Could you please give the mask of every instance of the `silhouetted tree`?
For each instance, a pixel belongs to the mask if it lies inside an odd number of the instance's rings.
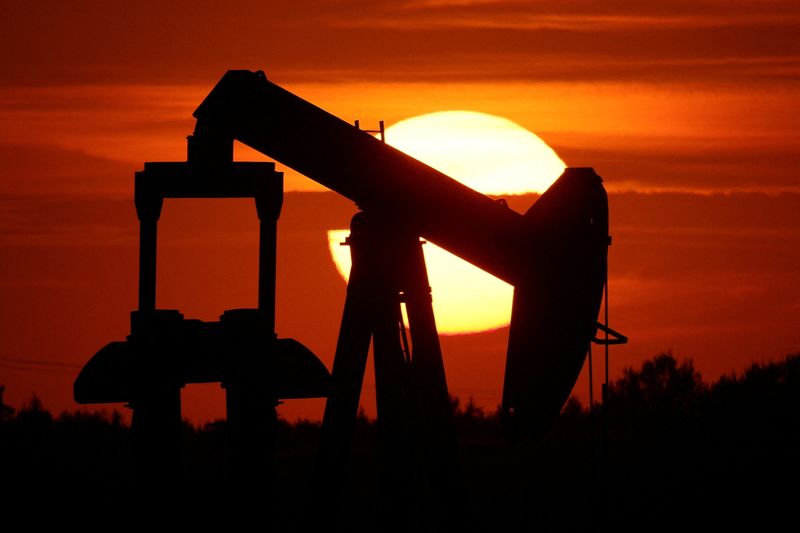
[[[562,408],[561,412],[561,416],[570,418],[584,415],[586,411],[579,399],[574,396],[570,396],[566,403]]]
[[[800,413],[797,408],[800,403],[800,354],[792,354],[785,357],[782,361],[752,364],[739,378],[735,375],[724,376],[711,387],[708,410],[708,417],[711,422],[735,438],[764,439],[773,436],[780,438],[788,436],[795,439],[800,437]]]
[[[453,403],[466,489],[473,492],[479,531],[528,531],[533,523],[543,529],[592,530],[595,515],[575,513],[576,501],[568,496],[578,486],[599,487],[608,494],[610,520],[622,523],[685,525],[698,517],[727,517],[732,509],[744,516],[789,518],[795,494],[784,489],[785,481],[800,475],[795,457],[800,441],[800,353],[775,362],[754,364],[738,375],[725,376],[707,386],[689,359],[680,361],[666,352],[625,373],[611,385],[608,403],[609,442],[604,453],[597,423],[593,430],[587,410],[574,397],[567,402],[552,430],[535,441],[515,443],[504,440],[497,412],[485,412],[472,401]],[[133,494],[129,429],[119,413],[67,412],[53,417],[35,396],[17,411],[3,402],[4,389],[0,386],[0,468],[5,486],[16,488],[12,500],[1,500],[7,509],[70,507],[82,509],[87,500],[113,511]],[[276,437],[275,485],[276,520],[290,530],[298,515],[308,512],[306,499],[297,496],[307,492],[319,443],[320,423],[300,420],[294,423],[280,421]],[[176,500],[200,509],[222,509],[226,489],[222,455],[225,449],[225,421],[219,421],[199,427],[185,426],[184,454],[186,486]],[[340,487],[367,516],[379,506],[376,422],[360,412],[353,437],[351,482]],[[353,531],[369,531],[369,519],[354,525]]]
[[[4,423],[12,419],[16,410],[13,407],[9,406],[4,403],[4,398],[5,386],[0,385],[0,424]]]
[[[28,404],[24,405],[17,413],[15,420],[18,426],[24,430],[42,432],[49,430],[53,422],[53,418],[50,412],[45,409],[40,399],[34,394],[31,398]]]
[[[631,368],[624,369],[622,377],[611,384],[608,396],[608,415],[618,418],[618,423],[630,429],[674,422],[681,418],[683,422],[700,416],[699,410],[707,389],[699,373],[695,370],[691,359],[686,359],[679,364],[669,351],[656,356],[653,360],[646,361],[638,371]]]
[[[612,392],[619,397],[623,397],[631,401],[647,403],[651,405],[667,403],[671,405],[680,405],[697,394],[702,392],[704,388],[700,374],[695,370],[690,359],[685,360],[679,365],[670,352],[656,356],[653,360],[644,362],[639,372],[630,368],[623,370],[623,376],[612,385]]]

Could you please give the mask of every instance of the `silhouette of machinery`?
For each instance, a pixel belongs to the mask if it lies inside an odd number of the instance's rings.
[[[590,168],[568,168],[524,215],[478,193],[268,81],[263,72],[228,71],[195,112],[196,124],[185,163],[148,163],[136,177],[136,205],[141,227],[139,309],[131,314],[131,334],[125,342],[109,344],[91,359],[75,382],[75,399],[81,403],[123,401],[131,404],[144,448],[168,467],[170,454],[156,451],[179,426],[179,389],[185,382],[220,381],[226,386],[229,422],[247,439],[268,432],[263,427],[278,398],[326,396],[320,464],[321,479],[339,480],[347,456],[369,350],[373,346],[378,417],[386,476],[400,479],[411,461],[439,480],[451,478],[455,458],[450,403],[420,238],[427,239],[515,286],[502,404],[502,416],[517,433],[541,432],[559,412],[576,381],[591,341],[595,339],[607,268],[608,226],[607,197],[600,177]],[[282,177],[270,163],[232,162],[234,139],[252,147],[355,202],[360,211],[353,217],[349,239],[352,267],[332,371],[330,375],[315,356],[297,341],[274,336],[275,227],[281,205]],[[177,311],[158,310],[155,305],[155,258],[156,224],[164,197],[255,197],[261,228],[259,309],[225,311],[219,322],[207,323],[184,319]],[[624,338],[602,325],[607,343],[624,342]],[[408,319],[408,333],[403,322],[403,306]]]
[[[144,170],[135,174],[135,205],[140,224],[140,256],[138,310],[131,312],[131,332],[126,341],[107,344],[86,364],[73,385],[77,403],[125,402],[133,409],[132,428],[137,458],[137,473],[142,483],[152,486],[157,493],[171,490],[180,471],[181,389],[187,383],[221,382],[226,391],[230,475],[243,487],[266,477],[276,404],[281,399],[327,396],[330,376],[323,363],[307,348],[294,339],[277,338],[275,331],[275,267],[277,223],[282,205],[283,175],[270,163],[197,164],[190,139],[188,163],[146,163]],[[254,198],[260,227],[259,248],[258,308],[226,310],[216,323],[187,319],[177,310],[156,309],[156,262],[157,224],[166,198]]]

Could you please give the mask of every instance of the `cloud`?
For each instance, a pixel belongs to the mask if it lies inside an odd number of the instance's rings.
[[[19,256],[19,249],[36,249],[40,250],[102,248],[134,245],[137,234],[135,211],[131,200],[96,195],[18,194],[2,194],[0,198],[0,246],[7,251],[9,257]],[[66,253],[60,250],[57,255]]]
[[[796,150],[790,138],[776,138],[769,142],[753,138],[727,139],[723,143],[714,137],[658,139],[620,137],[599,139],[593,146],[590,139],[581,139],[582,143],[570,144],[569,138],[552,144],[570,166],[592,166],[607,179],[606,187],[613,191],[631,190],[643,192],[651,191],[737,192],[776,192],[787,191],[800,192],[798,177],[800,165],[795,156]]]
[[[722,191],[745,190],[798,190],[799,161],[795,156],[800,120],[795,93],[790,86],[751,90],[732,85],[711,88],[696,86],[679,87],[616,83],[496,83],[398,84],[382,83],[308,83],[287,85],[290,90],[348,121],[359,118],[366,124],[385,118],[387,125],[411,116],[446,109],[470,109],[506,117],[540,135],[570,166],[593,166],[606,178],[609,189]],[[212,85],[118,85],[114,86],[13,88],[0,89],[0,192],[54,194],[129,194],[133,172],[142,168],[143,161],[185,161],[185,137],[195,127],[191,114]],[[287,190],[321,189],[315,183],[285,169]],[[243,160],[264,160],[264,155],[250,151],[237,151],[236,157]]]
[[[130,194],[132,179],[132,168],[121,162],[88,154],[82,151],[62,148],[58,146],[39,144],[32,145],[0,143],[0,194],[11,195],[18,194],[48,196],[59,195],[105,195],[118,196]]]
[[[564,30],[595,33],[599,31],[644,30],[704,29],[725,27],[796,26],[800,21],[800,10],[775,4],[766,10],[763,2],[737,2],[735,6],[728,2],[706,2],[698,7],[698,2],[690,6],[680,2],[651,3],[647,2],[571,2],[567,3],[520,1],[458,1],[407,2],[403,8],[368,13],[338,23],[348,27],[371,26],[400,29],[490,28],[528,30]]]
[[[769,59],[757,73],[742,71],[746,78],[760,80],[798,79],[800,9],[794,3],[769,1],[639,2],[552,2],[386,2],[245,2],[229,9],[209,0],[197,2],[137,3],[136,7],[85,0],[67,3],[6,4],[0,24],[0,45],[15,52],[6,57],[1,83],[8,85],[36,85],[100,83],[203,83],[229,68],[265,68],[288,81],[323,81],[364,80],[423,81],[536,79],[555,80],[638,80],[680,83],[690,79],[710,81],[742,79],[719,65],[719,61]],[[702,70],[680,65],[684,60],[701,62]],[[594,60],[606,65],[603,69],[590,68]]]

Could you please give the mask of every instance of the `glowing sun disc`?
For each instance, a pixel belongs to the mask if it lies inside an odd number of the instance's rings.
[[[561,174],[566,166],[551,147],[533,133],[508,119],[488,114],[469,111],[445,111],[423,115],[400,121],[387,129],[385,134],[387,143],[483,194],[491,195],[537,193],[544,192]]]
[[[529,131],[505,118],[469,111],[448,111],[428,114],[401,121],[388,128],[385,133],[387,143],[483,194],[519,194],[543,192],[559,177],[566,165],[546,143]],[[430,242],[423,247],[433,298],[433,307],[439,332],[446,334],[486,331],[506,326],[509,322],[513,287]],[[340,275],[347,281],[351,265],[350,249],[341,245],[350,230],[337,229],[328,231],[329,249]]]

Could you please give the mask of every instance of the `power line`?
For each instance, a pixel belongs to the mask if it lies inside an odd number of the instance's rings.
[[[0,357],[0,368],[5,368],[13,370],[38,373],[75,374],[75,370],[83,367],[75,364],[48,360],[33,359],[25,358],[16,358]]]
[[[52,366],[72,368],[82,368],[82,365],[49,360],[22,358],[14,358],[0,357],[0,361],[9,363],[30,364],[46,366]]]

